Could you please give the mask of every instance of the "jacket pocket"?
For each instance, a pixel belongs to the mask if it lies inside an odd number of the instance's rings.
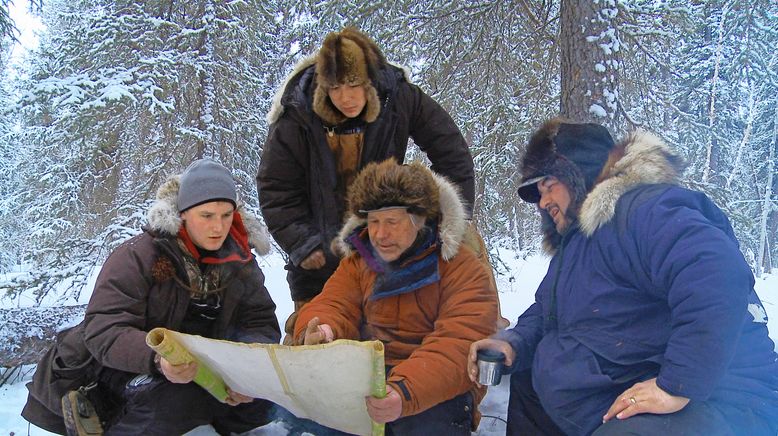
[[[86,348],[83,339],[83,322],[81,324],[58,333],[55,344],[46,352],[39,362],[30,387],[30,394],[57,415],[61,415],[61,398],[69,391],[90,383],[95,379],[97,364],[95,360]]]

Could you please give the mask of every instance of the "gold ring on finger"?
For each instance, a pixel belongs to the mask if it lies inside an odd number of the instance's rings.
[[[632,397],[630,397],[629,400],[634,406],[637,402],[634,396]]]

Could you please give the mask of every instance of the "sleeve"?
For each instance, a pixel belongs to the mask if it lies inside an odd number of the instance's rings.
[[[326,283],[321,293],[310,302],[301,308],[295,323],[294,334],[295,341],[302,338],[308,323],[313,317],[319,317],[320,324],[329,324],[333,331],[334,339],[346,339],[359,340],[362,317],[362,311],[363,289],[360,283],[360,273],[361,267],[358,255],[354,254],[342,260],[336,270]]]
[[[121,245],[106,260],[96,281],[93,293],[86,311],[84,323],[84,337],[85,343],[90,352],[101,365],[116,369],[133,373],[152,373],[154,369],[153,359],[154,353],[146,344],[146,323],[147,302],[151,283],[141,255],[135,248],[139,246],[152,243],[148,240],[135,240]]]
[[[441,297],[438,315],[434,325],[434,331],[425,337],[420,345],[408,358],[394,367],[388,375],[387,382],[403,396],[402,416],[417,414],[441,402],[466,392],[474,386],[467,373],[467,357],[471,343],[494,334],[497,315],[497,295],[491,290],[488,276],[483,266],[468,249],[461,249],[456,257],[448,263],[441,261]]]
[[[513,364],[509,367],[504,367],[503,372],[508,374],[518,371],[525,370],[531,368],[534,358],[535,350],[542,337],[543,325],[543,318],[541,305],[535,301],[519,318],[515,327],[498,332],[495,336],[495,339],[503,340],[509,343],[513,349],[515,354],[515,358]]]
[[[724,374],[732,359],[747,315],[748,297],[753,287],[753,275],[741,253],[728,221],[722,212],[703,194],[679,189],[672,189],[636,209],[629,229],[635,236],[640,258],[652,281],[653,291],[661,298],[666,299],[670,310],[671,330],[657,382],[661,388],[671,394],[697,400],[706,400]]]
[[[281,336],[278,320],[275,313],[276,306],[265,286],[265,278],[259,267],[251,266],[256,269],[245,285],[247,298],[239,304],[235,325],[235,333],[229,339],[235,341],[247,343],[279,343]]]
[[[421,90],[417,85],[405,83],[400,90],[410,102],[411,112],[409,117],[410,127],[409,132],[414,141],[427,156],[431,163],[432,170],[446,177],[458,186],[464,199],[468,216],[472,216],[472,208],[475,199],[474,164],[467,144],[462,134],[451,117],[446,110]]]
[[[321,246],[320,232],[313,222],[309,193],[309,166],[307,149],[311,146],[306,141],[302,127],[289,117],[283,116],[271,126],[267,140],[264,146],[257,178],[257,186],[261,211],[269,231],[275,240],[290,257],[292,263],[297,266],[313,251]]]

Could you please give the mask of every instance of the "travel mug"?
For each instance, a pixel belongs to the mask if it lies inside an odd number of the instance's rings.
[[[477,352],[478,384],[486,386],[495,386],[500,384],[505,357],[505,355],[501,352],[488,349],[482,349]]]

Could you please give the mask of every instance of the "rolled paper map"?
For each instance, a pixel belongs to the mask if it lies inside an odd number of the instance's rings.
[[[374,372],[373,381],[373,385],[371,389],[371,396],[378,398],[384,398],[386,395],[384,352],[384,347],[382,342],[373,340],[375,349],[373,367]],[[372,436],[383,436],[385,433],[385,425],[373,421],[372,428]]]
[[[146,335],[146,341],[147,345],[173,365],[177,365],[186,364],[192,362],[197,362],[197,372],[193,381],[202,387],[222,403],[225,403],[228,396],[226,389],[227,388],[223,380],[195,358],[168,333],[168,329],[162,328],[154,328]]]

